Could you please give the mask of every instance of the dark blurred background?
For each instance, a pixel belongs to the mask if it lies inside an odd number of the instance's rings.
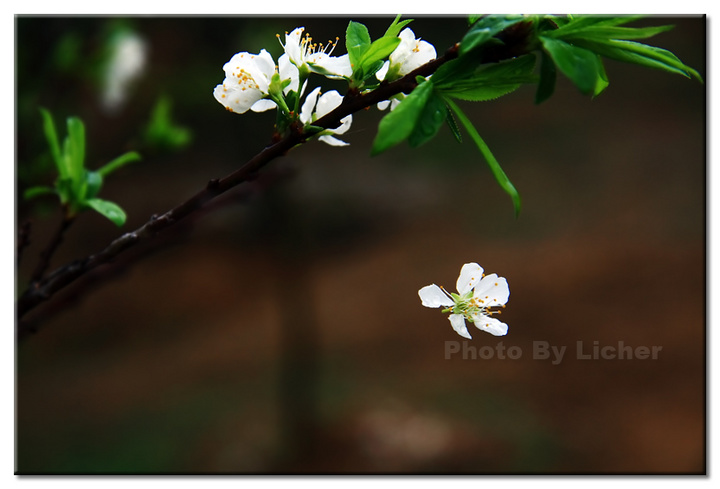
[[[381,113],[373,108],[355,115],[343,149],[312,141],[269,165],[259,180],[231,191],[194,217],[80,281],[26,317],[40,329],[16,349],[16,469],[18,473],[703,473],[706,467],[705,368],[706,86],[674,74],[606,61],[611,86],[595,100],[583,96],[563,77],[550,101],[536,107],[532,85],[493,102],[462,105],[522,195],[524,207],[518,219],[471,141],[458,144],[445,127],[435,140],[415,151],[403,145],[374,158],[368,154]],[[227,175],[270,142],[274,113],[230,115],[212,98],[212,89],[223,80],[222,66],[235,52],[269,50],[276,60],[283,51],[275,36],[303,25],[316,41],[343,37],[349,18],[213,17],[61,17],[16,17],[17,190],[54,181],[38,108],[50,109],[63,136],[65,118],[75,114],[87,124],[87,167],[96,168],[125,151],[138,150],[144,159],[110,176],[99,196],[121,204],[130,218],[121,230],[96,213],[84,212],[68,232],[52,267],[98,251],[114,238],[188,198],[209,179]],[[468,348],[520,347],[520,359],[445,357],[446,342],[462,342],[441,312],[422,307],[416,290],[433,282],[453,290],[461,264],[473,261],[507,278],[512,295],[501,317],[510,327],[507,337],[493,337],[472,328]],[[122,102],[104,102],[102,75],[113,42],[124,35],[137,35],[148,51],[143,71]],[[17,201],[17,226],[31,221],[30,241],[17,271],[18,289],[22,289],[61,216],[54,200]],[[656,17],[633,25],[675,24],[676,28],[646,42],[670,50],[705,76],[706,19]],[[467,22],[461,17],[416,17],[410,28],[442,52],[461,37]],[[593,345],[663,346],[656,360],[579,360],[575,350],[579,341],[588,353]],[[542,341],[568,350],[560,363],[533,358],[533,344]],[[167,131],[148,135],[151,114],[161,99],[170,113]],[[353,18],[367,25],[373,38],[382,36],[390,17]],[[311,81],[329,88],[342,88],[317,77]]]

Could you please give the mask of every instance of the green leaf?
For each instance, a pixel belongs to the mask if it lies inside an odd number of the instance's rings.
[[[607,85],[607,80],[602,63],[598,55],[591,51],[565,42],[561,40],[549,38],[541,36],[541,40],[545,49],[556,65],[578,88],[583,94],[598,95]]]
[[[397,15],[397,16],[388,28],[385,33],[383,37],[397,37],[402,29],[407,25],[413,21],[413,19],[407,19],[401,22],[399,21],[402,15]]]
[[[443,98],[434,91],[429,96],[425,104],[420,113],[414,128],[408,138],[408,142],[411,147],[418,147],[433,138],[446,120],[449,112]]]
[[[616,60],[640,65],[682,75],[689,78],[694,78],[702,82],[702,78],[698,72],[685,64],[676,56],[668,50],[632,41],[620,40],[612,40],[598,41],[582,40],[575,43],[600,55]]]
[[[122,208],[121,208],[115,203],[101,199],[94,198],[83,201],[84,204],[93,209],[111,221],[118,226],[122,226],[126,220],[126,215]]]
[[[85,171],[85,182],[84,189],[81,195],[80,199],[84,201],[88,199],[94,198],[99,192],[102,186],[103,180],[103,175],[96,171]]]
[[[43,120],[43,128],[45,136],[51,151],[52,156],[59,174],[60,174],[61,178],[68,178],[67,169],[65,166],[55,126],[50,112],[43,108],[39,109]]]
[[[359,62],[360,68],[362,72],[363,79],[367,79],[377,71],[383,65],[383,61],[397,48],[401,41],[398,37],[382,37],[371,43],[363,55]]]
[[[492,100],[509,93],[520,87],[522,83],[535,82],[537,77],[533,74],[535,63],[535,54],[530,54],[511,60],[485,66],[465,74],[460,73],[455,77],[444,77],[438,82],[434,76],[433,81],[437,89],[445,95],[464,100],[475,101],[483,101]]]
[[[447,110],[446,122],[457,142],[462,143],[462,136],[458,126],[450,110]]]
[[[127,164],[133,162],[138,161],[142,158],[139,153],[132,151],[124,154],[112,160],[97,170],[97,172],[103,177]]]
[[[149,145],[157,148],[174,150],[180,149],[188,144],[192,138],[192,134],[189,129],[174,124],[171,114],[172,103],[170,98],[166,96],[161,96],[155,104],[151,113],[149,122],[145,130],[145,139]]]
[[[46,186],[35,186],[27,189],[23,192],[23,198],[27,200],[40,196],[50,194],[57,194],[54,188]]]
[[[505,29],[525,19],[523,15],[488,15],[478,20],[468,31],[460,42],[459,56],[479,47]]]
[[[346,48],[350,62],[354,69],[359,68],[359,62],[366,50],[370,47],[371,39],[367,27],[361,23],[350,21],[346,30]]]
[[[516,189],[505,173],[485,142],[480,136],[472,123],[452,100],[446,98],[446,102],[458,118],[483,156],[496,180],[503,190],[511,197],[513,204],[516,218],[519,214],[521,209],[521,201],[520,196]]]
[[[619,40],[642,39],[648,38],[672,29],[673,25],[647,27],[643,28],[633,28],[601,25],[588,28],[568,33],[561,29],[545,33],[548,37],[559,38],[567,41],[571,41],[579,39],[596,40],[605,40],[614,39]]]
[[[82,179],[83,175],[85,151],[85,132],[84,125],[80,119],[76,117],[68,117],[67,124],[68,133],[66,141],[65,157],[68,165],[69,176],[73,181],[78,182]]]
[[[378,128],[378,132],[373,143],[371,154],[376,155],[384,151],[408,138],[413,131],[423,109],[433,90],[433,86],[431,81],[425,81],[417,86],[394,110],[389,113],[381,120]]]
[[[613,27],[628,23],[639,19],[643,17],[642,15],[622,16],[609,16],[585,15],[583,16],[568,16],[566,23],[557,22],[560,26],[558,29],[544,32],[543,35],[547,35],[563,37],[586,31],[603,27]]]
[[[557,75],[557,71],[554,63],[550,57],[545,51],[541,51],[540,79],[538,85],[535,98],[535,103],[539,104],[550,98],[554,92]]]

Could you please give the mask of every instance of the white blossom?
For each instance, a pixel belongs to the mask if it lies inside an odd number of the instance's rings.
[[[375,75],[381,81],[386,80],[390,81],[394,79],[399,78],[411,72],[426,63],[436,58],[437,54],[433,45],[425,41],[415,38],[414,32],[410,28],[405,28],[400,33],[398,37],[402,40],[379,71]]]
[[[112,55],[105,73],[105,84],[102,96],[104,105],[107,110],[113,112],[120,108],[126,101],[130,87],[142,73],[147,63],[147,42],[138,35],[133,33],[122,33],[116,40],[112,48]]]
[[[312,43],[312,39],[307,33],[303,38],[304,27],[298,27],[291,32],[285,34],[285,42],[280,41],[291,63],[295,65],[302,73],[315,72],[330,78],[349,78],[352,74],[352,68],[347,54],[338,57],[330,56],[337,43],[337,38],[335,42],[329,41],[327,45]]]
[[[320,86],[308,94],[302,106],[299,118],[304,125],[311,124],[316,120],[324,116],[339,106],[344,98],[335,89],[320,95]],[[318,139],[332,146],[344,146],[350,144],[331,136],[334,134],[343,134],[349,130],[352,122],[352,116],[350,114],[341,120],[341,124],[338,128],[324,130]]]
[[[269,95],[269,89],[272,78],[276,72],[276,68],[273,58],[264,48],[259,54],[253,54],[242,52],[235,54],[223,67],[225,74],[225,78],[222,84],[216,86],[214,90],[214,97],[231,112],[243,113],[250,109],[257,112],[268,110],[276,106],[271,100],[265,100]]]
[[[445,307],[444,312],[450,312],[449,320],[454,330],[460,335],[466,338],[471,338],[465,323],[466,319],[473,323],[478,329],[497,336],[507,335],[508,325],[490,316],[501,312],[491,308],[504,307],[509,297],[509,289],[506,279],[495,274],[484,275],[483,268],[476,263],[468,263],[463,265],[456,284],[458,293],[449,294],[442,288],[434,284],[423,287],[418,292],[423,306],[432,308]]]

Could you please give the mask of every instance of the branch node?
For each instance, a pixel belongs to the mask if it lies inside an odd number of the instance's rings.
[[[218,178],[214,178],[209,180],[206,186],[207,190],[211,190],[209,191],[216,190],[219,186],[220,181]]]

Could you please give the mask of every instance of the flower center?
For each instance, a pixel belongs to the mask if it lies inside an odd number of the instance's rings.
[[[494,314],[499,314],[502,312],[497,309],[493,309],[493,307],[497,307],[504,308],[504,305],[498,306],[492,306],[487,303],[482,298],[473,296],[473,292],[471,291],[462,296],[455,294],[448,294],[443,287],[443,291],[450,296],[455,303],[454,306],[443,310],[444,313],[451,312],[454,314],[460,314],[469,320],[473,320],[475,316],[482,315],[491,316]]]
[[[239,87],[242,91],[249,89],[256,89],[256,90],[260,88],[254,79],[252,75],[243,69],[237,66],[238,72],[236,73],[232,73],[233,76],[237,78]]]

